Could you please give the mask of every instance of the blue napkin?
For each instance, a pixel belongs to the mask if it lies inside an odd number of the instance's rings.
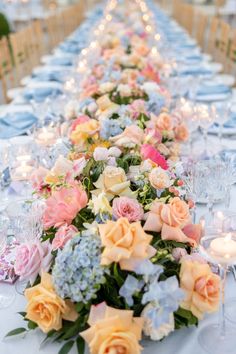
[[[218,94],[227,94],[231,92],[231,89],[227,86],[222,84],[214,85],[205,85],[203,84],[197,91],[197,95],[201,95]]]
[[[62,50],[64,52],[76,54],[79,54],[81,50],[78,46],[77,43],[73,42],[71,43],[64,43],[59,46],[60,50]]]
[[[70,66],[73,64],[73,60],[71,58],[59,57],[54,57],[56,58],[52,58],[49,63],[51,65],[55,65]]]
[[[63,83],[65,81],[66,75],[68,73],[64,72],[42,72],[38,73],[33,73],[32,76],[36,81],[43,81],[43,82],[47,81]]]
[[[49,96],[57,96],[61,94],[62,94],[62,92],[61,90],[57,88],[47,87],[42,87],[38,88],[29,88],[25,90],[23,95],[24,99],[30,101],[30,100],[34,100],[38,102],[42,102]]]
[[[6,116],[0,118],[0,139],[8,139],[15,136],[21,135],[27,132],[28,128],[29,129],[36,123],[37,119],[32,113],[28,112],[16,112],[12,113],[9,113],[5,115]]]
[[[183,76],[191,75],[195,76],[194,75],[198,76],[196,75],[212,75],[212,71],[209,69],[202,67],[188,67],[190,68],[186,68],[179,71],[179,75]]]

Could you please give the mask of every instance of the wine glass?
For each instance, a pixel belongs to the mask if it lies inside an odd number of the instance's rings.
[[[209,261],[218,265],[220,271],[221,281],[221,295],[220,318],[220,322],[217,324],[210,324],[202,329],[199,335],[199,343],[209,354],[216,353],[235,353],[235,343],[232,339],[235,335],[235,329],[230,323],[226,323],[225,310],[225,287],[226,275],[228,267],[236,264],[236,234],[230,233],[222,233],[218,234],[216,233],[204,236],[203,236],[200,241],[199,249],[203,256]]]
[[[34,199],[29,200],[24,198],[9,202],[6,208],[6,213],[10,221],[12,235],[15,239],[19,245],[30,242],[41,237],[43,232],[43,226],[42,219],[44,211],[45,205],[42,200]],[[23,294],[24,290],[27,285],[28,279],[23,280],[16,282],[16,290],[19,294]]]
[[[203,133],[204,143],[204,155],[207,156],[208,136],[208,130],[209,128],[213,123],[215,119],[216,115],[216,109],[214,105],[199,104],[195,106],[195,116],[201,129]]]
[[[214,105],[216,109],[215,122],[218,123],[219,127],[218,132],[218,137],[221,150],[223,148],[222,144],[223,128],[224,124],[228,121],[230,115],[231,109],[231,102],[227,101],[229,102],[223,102],[215,103]]]
[[[7,217],[2,214],[0,214],[0,255],[1,275],[3,275],[6,270],[4,268],[5,263],[4,252],[7,245],[8,234],[9,220]],[[11,305],[15,298],[15,292],[11,285],[7,284],[1,284],[0,287],[0,309],[6,308],[7,307]],[[8,267],[7,263],[6,265],[6,269]]]
[[[236,183],[236,155],[233,153],[229,151],[227,152],[229,153],[224,153],[224,151],[220,154],[220,158],[224,161],[225,169],[225,180],[226,186],[225,205],[226,209],[228,209],[230,208],[231,198],[231,188],[234,183]]]
[[[9,157],[9,143],[4,141],[5,142],[1,142],[0,149],[0,190],[1,200],[3,201],[8,198],[7,197],[5,188],[7,183],[6,180],[6,171],[8,167]]]

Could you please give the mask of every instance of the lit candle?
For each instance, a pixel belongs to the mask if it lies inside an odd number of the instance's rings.
[[[12,180],[25,180],[29,179],[31,172],[32,174],[33,168],[33,167],[29,165],[28,165],[26,161],[22,161],[22,163],[12,171]]]
[[[47,130],[44,126],[38,133],[36,137],[36,142],[41,145],[46,146],[48,146],[54,144],[56,140],[56,135],[54,131],[51,131]]]
[[[210,244],[208,252],[210,253],[212,257],[222,263],[228,263],[228,262],[236,260],[236,240],[235,242],[232,238],[231,232],[224,237],[218,237],[213,240]]]

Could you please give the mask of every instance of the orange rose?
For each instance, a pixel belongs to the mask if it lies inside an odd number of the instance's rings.
[[[131,148],[136,146],[134,145],[141,145],[144,138],[144,133],[142,129],[135,125],[131,125],[131,126],[126,127],[124,131],[120,134],[115,136],[115,137],[110,138],[110,142],[111,141],[116,145],[120,147],[129,147]]]
[[[152,236],[145,233],[142,227],[140,222],[129,223],[128,218],[121,218],[116,221],[111,221],[109,220],[104,224],[99,225],[99,230],[101,238],[102,244],[105,248],[102,254],[101,263],[103,265],[108,265],[114,262],[120,265],[121,269],[126,270],[133,271],[139,262],[145,259],[149,259],[155,255],[156,251],[150,244],[152,240]]]
[[[47,333],[53,329],[57,331],[62,328],[62,319],[70,321],[75,321],[78,316],[73,304],[68,300],[64,300],[57,295],[54,290],[52,282],[51,275],[43,272],[41,279],[41,283],[31,288],[25,290],[25,296],[28,301],[26,312],[26,318],[36,323],[43,332]]]
[[[220,279],[218,275],[212,273],[209,265],[204,263],[204,264],[194,261],[183,259],[181,266],[180,275],[180,287],[185,291],[186,295],[185,299],[181,305],[184,309],[189,310],[199,319],[202,319],[204,313],[210,313],[214,312],[218,310],[220,294]]]
[[[104,302],[96,306],[92,306],[90,312],[88,322],[91,327],[87,330],[79,334],[88,344],[91,354],[140,354],[142,348],[140,346],[138,342],[141,338],[141,335],[143,323],[143,319],[139,318],[133,318],[133,311],[123,310],[119,310],[109,307]]]
[[[90,137],[94,136],[99,130],[99,123],[98,121],[94,119],[91,119],[86,122],[78,125],[76,126],[75,130],[72,131],[71,135],[71,139],[74,144],[82,144]]]

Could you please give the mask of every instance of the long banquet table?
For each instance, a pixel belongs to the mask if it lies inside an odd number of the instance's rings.
[[[12,305],[8,308],[0,310],[0,354],[52,354],[57,353],[62,345],[57,343],[49,344],[46,346],[40,346],[44,338],[43,334],[38,329],[26,335],[8,339],[3,339],[6,333],[15,328],[24,326],[21,316],[16,313],[23,310],[26,302],[25,299],[22,295],[17,294]],[[142,344],[144,348],[143,353],[146,354],[198,354],[203,354],[206,352],[199,346],[198,339],[199,330],[213,321],[218,322],[218,314],[214,314],[206,317],[199,325],[199,328],[192,327],[176,331],[162,341],[161,342],[143,341]],[[236,292],[236,281],[231,273],[230,275],[229,273],[227,281],[226,302],[228,298],[232,298]],[[236,210],[236,187],[233,187],[231,200],[232,200],[231,210]],[[231,148],[236,148],[236,141],[234,140],[224,139],[223,144]],[[204,206],[197,206],[197,214],[198,218],[204,214]],[[10,287],[12,285],[0,284],[0,291],[5,287]],[[217,145],[217,138],[211,137],[213,144]],[[70,354],[75,354],[77,349],[73,348]],[[216,350],[213,354],[225,354],[217,352],[217,342],[216,345]],[[236,337],[232,338],[235,343],[235,353],[236,351]],[[201,144],[201,142],[197,140],[196,145]]]

